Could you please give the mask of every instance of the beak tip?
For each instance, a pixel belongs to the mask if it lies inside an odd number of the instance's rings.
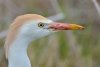
[[[69,24],[71,25],[71,29],[76,30],[81,30],[85,29],[85,27],[81,25],[75,24]]]
[[[86,28],[82,26],[80,29],[83,30]]]

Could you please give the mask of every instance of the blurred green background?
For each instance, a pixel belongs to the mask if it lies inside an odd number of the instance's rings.
[[[0,67],[7,67],[7,61],[5,58],[4,51],[3,47],[5,42],[5,38],[7,34],[7,29],[8,31],[9,26],[17,16],[25,14],[34,13],[42,15],[52,20],[61,22],[70,23],[74,23],[82,25],[86,27],[87,28],[83,30],[73,31],[64,31],[58,32],[46,37],[40,39],[32,42],[28,49],[28,53],[32,64],[32,67],[100,67],[100,4],[100,0],[0,0]]]

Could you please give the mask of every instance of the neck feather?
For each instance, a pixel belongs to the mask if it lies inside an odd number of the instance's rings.
[[[9,50],[8,60],[9,64],[8,62],[9,66],[7,67],[31,67],[31,64],[27,54],[27,48],[29,44],[31,41],[29,40],[32,40],[27,37],[19,36],[18,36],[14,42],[13,41],[12,45]]]

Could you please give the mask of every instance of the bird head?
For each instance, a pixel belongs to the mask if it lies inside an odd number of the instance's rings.
[[[44,17],[40,15],[34,14],[26,14],[24,15],[18,16],[11,25],[7,36],[5,44],[6,58],[7,58],[10,46],[12,45],[12,42],[13,44],[16,39],[22,40],[20,39],[25,39],[26,38],[28,40],[32,40],[30,41],[35,40],[48,35],[51,33],[63,30],[79,30],[84,29],[84,27],[76,24],[61,23],[57,22],[57,23]]]

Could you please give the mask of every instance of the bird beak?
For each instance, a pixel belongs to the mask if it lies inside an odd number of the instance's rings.
[[[62,23],[52,23],[50,24],[49,25],[49,29],[58,30],[81,30],[85,28],[86,27],[84,27],[80,25],[74,24]]]

